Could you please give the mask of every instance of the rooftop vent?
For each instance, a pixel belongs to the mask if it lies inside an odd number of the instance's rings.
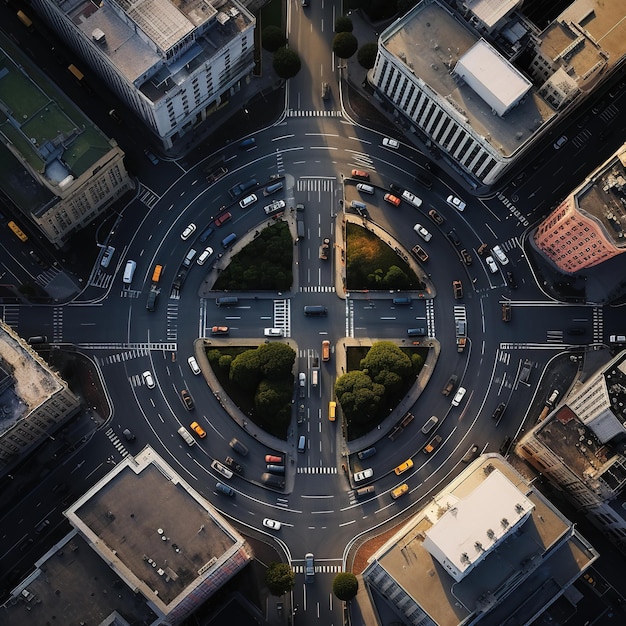
[[[97,28],[92,31],[92,37],[95,42],[100,44],[104,44],[106,41],[106,35],[101,29]]]

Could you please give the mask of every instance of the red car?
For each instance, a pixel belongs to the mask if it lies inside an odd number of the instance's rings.
[[[282,464],[283,462],[283,458],[279,456],[271,455],[266,455],[265,458],[265,462],[271,464]]]
[[[399,198],[389,193],[388,193],[384,195],[384,200],[388,202],[397,207],[399,206],[401,202]]]
[[[361,170],[355,169],[353,169],[351,173],[352,177],[365,180],[369,180],[370,178],[369,174],[366,172]]]
[[[226,212],[218,216],[215,220],[215,227],[219,227],[229,220],[232,216],[230,212]]]

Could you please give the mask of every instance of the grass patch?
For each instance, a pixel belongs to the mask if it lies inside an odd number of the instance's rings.
[[[347,286],[348,290],[423,290],[425,286],[409,266],[407,262],[377,236],[360,225],[348,222],[346,232],[346,264]]]
[[[258,236],[233,257],[227,268],[221,273],[214,286],[215,290],[258,290],[289,291],[293,280],[292,270],[294,243],[287,222],[279,221],[260,231]]]

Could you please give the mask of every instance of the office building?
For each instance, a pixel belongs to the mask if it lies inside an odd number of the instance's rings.
[[[0,188],[15,209],[14,214],[21,213],[15,220],[23,231],[30,232],[33,225],[39,229],[51,243],[60,248],[69,237],[91,222],[135,186],[124,166],[124,153],[113,139],[108,138],[20,51],[10,39],[0,35],[0,63],[2,67],[2,79],[0,83],[0,102],[3,113],[0,122]]]
[[[62,616],[63,624],[180,624],[248,563],[252,558],[251,548],[226,520],[170,466],[147,445],[138,455],[126,457],[106,476],[64,512],[74,529],[37,562],[37,569],[14,589],[1,614],[4,626],[46,626]]]
[[[85,65],[94,76],[87,81],[100,81],[123,101],[167,149],[188,135],[210,115],[237,93],[242,81],[249,80],[254,64],[254,18],[237,0],[191,0],[185,3],[168,0],[105,0],[97,4],[86,0],[33,0],[32,4],[42,17],[79,56],[77,63]]]
[[[390,606],[405,624],[418,626],[475,624],[495,626],[529,625],[569,589],[572,583],[600,556],[561,513],[498,454],[480,456],[429,501],[410,521],[370,558],[362,576],[374,597]]]

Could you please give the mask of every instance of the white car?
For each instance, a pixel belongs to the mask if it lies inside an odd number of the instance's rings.
[[[223,464],[216,460],[211,463],[211,467],[218,472],[227,479],[233,478],[233,472],[223,465]]]
[[[373,475],[373,468],[369,468],[355,473],[354,476],[354,481],[356,482],[360,482],[367,479],[372,477]]]
[[[299,386],[301,387],[305,387],[306,385],[306,374],[302,372],[300,373],[299,374]]]
[[[497,259],[502,265],[506,265],[509,261],[507,257],[502,250],[499,245],[496,245],[492,247],[492,251],[494,255],[495,255]]]
[[[407,190],[404,190],[401,195],[402,199],[409,203],[418,208],[422,205],[422,200],[418,197],[412,193]]]
[[[414,227],[414,231],[427,242],[431,240],[432,236],[432,234],[424,227],[421,224],[417,223]]]
[[[267,337],[282,337],[283,333],[282,329],[278,328],[265,328],[264,331],[264,336]]]
[[[382,142],[383,146],[393,149],[398,149],[399,145],[399,141],[395,139],[391,138],[383,138]]]
[[[463,398],[467,390],[463,387],[459,387],[452,401],[452,406],[459,406],[459,405]]]
[[[492,256],[487,256],[489,257],[486,257],[485,261],[489,269],[492,273],[497,273],[498,271],[498,267]]]
[[[144,371],[142,375],[143,380],[147,387],[151,389],[155,387],[155,383],[152,375],[150,371]]]
[[[269,528],[275,530],[280,530],[281,526],[281,523],[275,520],[267,518],[265,518],[262,523],[264,527]]]
[[[447,203],[454,208],[462,212],[466,207],[466,203],[459,198],[453,195],[447,196]]]
[[[181,239],[183,240],[187,240],[196,230],[196,226],[193,222],[186,227],[181,235]]]
[[[256,194],[250,194],[250,195],[242,199],[239,203],[239,204],[242,209],[246,208],[257,201],[257,197]]]
[[[213,249],[211,247],[207,247],[200,255],[197,260],[197,264],[199,265],[203,265],[210,257],[213,253]]]
[[[190,356],[188,359],[188,363],[194,375],[198,375],[202,372],[201,371],[197,362],[194,356]]]

